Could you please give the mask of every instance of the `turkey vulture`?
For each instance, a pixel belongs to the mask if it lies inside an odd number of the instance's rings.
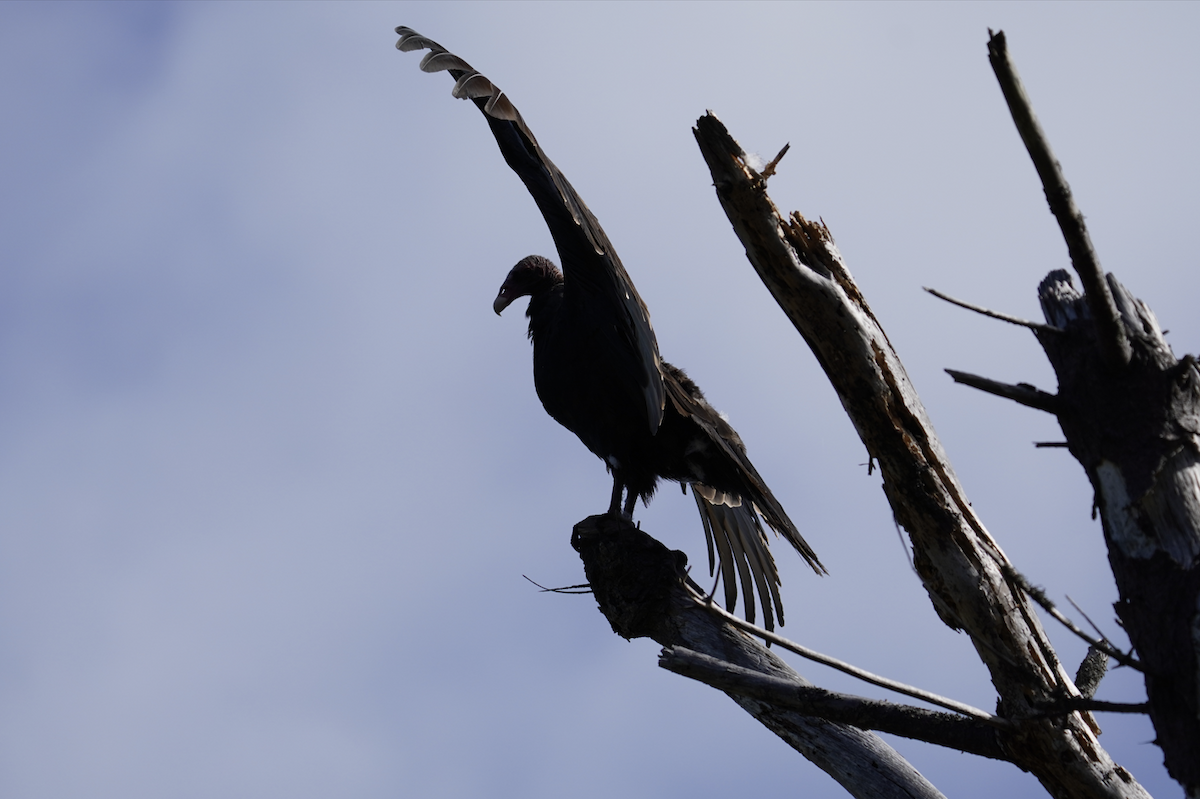
[[[458,56],[407,27],[400,26],[397,48],[403,51],[430,49],[419,65],[426,72],[448,71],[456,80],[452,96],[471,100],[480,108],[509,166],[522,179],[546,221],[563,265],[562,272],[548,259],[534,254],[515,264],[492,305],[497,314],[519,297],[528,296],[529,336],[533,343],[535,389],[547,412],[603,460],[614,477],[609,513],[630,517],[639,497],[648,502],[660,477],[690,485],[705,529],[711,572],[717,550],[728,608],[735,609],[739,578],[745,598],[747,620],[754,621],[753,589],[756,585],[766,628],[773,629],[775,613],[783,624],[778,573],[758,516],[791,543],[818,574],[826,571],[748,459],[740,437],[706,400],[698,387],[679,369],[661,359],[647,309],[598,221],[555,165],[545,155],[517,110],[502,91]]]

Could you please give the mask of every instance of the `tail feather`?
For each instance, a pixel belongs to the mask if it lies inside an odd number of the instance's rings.
[[[693,493],[704,527],[708,545],[710,573],[714,570],[714,545],[719,558],[727,608],[732,611],[736,608],[737,592],[735,569],[740,580],[745,603],[745,616],[753,624],[755,620],[755,591],[763,613],[763,624],[768,629],[774,629],[774,621],[777,616],[781,625],[784,620],[778,572],[761,524],[750,503],[741,503],[736,506],[714,503],[704,496],[711,492],[706,485],[692,484]]]
[[[723,506],[714,506],[693,491],[704,527],[710,555],[710,575],[713,571],[712,551],[715,543],[721,574],[721,580],[724,587],[726,607],[732,612],[736,607],[738,592],[736,577],[740,576],[745,594],[750,595],[751,587],[749,570],[743,559],[733,557],[733,546],[736,540],[728,534],[727,525],[716,509]],[[746,609],[747,620],[753,623],[755,614],[753,602],[748,602]]]
[[[814,551],[796,528],[782,507],[747,459],[744,468],[752,479],[749,483],[753,494],[758,495],[749,497],[754,508],[773,531],[790,543],[818,575],[829,574]]]

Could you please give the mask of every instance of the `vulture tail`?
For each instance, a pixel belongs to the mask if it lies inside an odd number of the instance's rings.
[[[726,606],[731,612],[736,608],[737,590],[736,569],[745,599],[745,613],[747,621],[755,623],[755,603],[752,597],[756,587],[764,618],[763,627],[773,631],[775,616],[783,625],[784,615],[779,589],[780,581],[775,562],[768,548],[768,542],[758,518],[749,503],[742,503],[736,506],[712,501],[706,496],[718,493],[704,485],[692,484],[692,490],[703,524],[708,545],[710,573],[714,568],[714,545],[719,556]]]

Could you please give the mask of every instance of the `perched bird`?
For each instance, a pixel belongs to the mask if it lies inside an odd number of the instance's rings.
[[[766,628],[773,628],[775,615],[784,623],[778,574],[759,516],[779,535],[784,536],[818,574],[826,571],[748,459],[742,441],[684,372],[661,359],[648,311],[601,226],[561,172],[543,152],[530,129],[504,93],[462,59],[403,25],[396,48],[405,51],[429,49],[419,67],[426,72],[448,71],[456,80],[452,96],[471,100],[480,108],[508,165],[520,176],[545,219],[563,266],[562,272],[547,258],[531,254],[510,270],[492,306],[497,315],[519,297],[528,296],[529,335],[534,350],[534,384],[545,410],[603,460],[614,478],[609,513],[631,517],[638,497],[648,502],[661,478],[691,486],[707,537],[710,571],[714,569],[714,551],[720,563],[727,607],[735,609],[739,579],[744,593],[747,620],[756,618],[752,589],[756,586]]]

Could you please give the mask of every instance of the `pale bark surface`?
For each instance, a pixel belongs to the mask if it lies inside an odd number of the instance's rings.
[[[746,162],[746,154],[711,113],[698,121],[695,135],[714,179],[717,195],[757,272],[819,360],[872,458],[878,462],[896,520],[911,536],[915,564],[936,611],[947,625],[968,633],[997,690],[999,714],[1017,727],[1003,739],[1013,762],[1034,774],[1053,797],[1132,797],[1148,795],[1127,771],[1115,764],[1099,744],[1094,723],[1086,714],[1074,713],[1051,720],[1040,716],[1039,708],[1062,696],[1079,696],[1023,591],[1004,576],[1012,566],[976,516],[899,359],[848,271],[827,228],[794,215],[783,219],[765,193],[765,181]]]

